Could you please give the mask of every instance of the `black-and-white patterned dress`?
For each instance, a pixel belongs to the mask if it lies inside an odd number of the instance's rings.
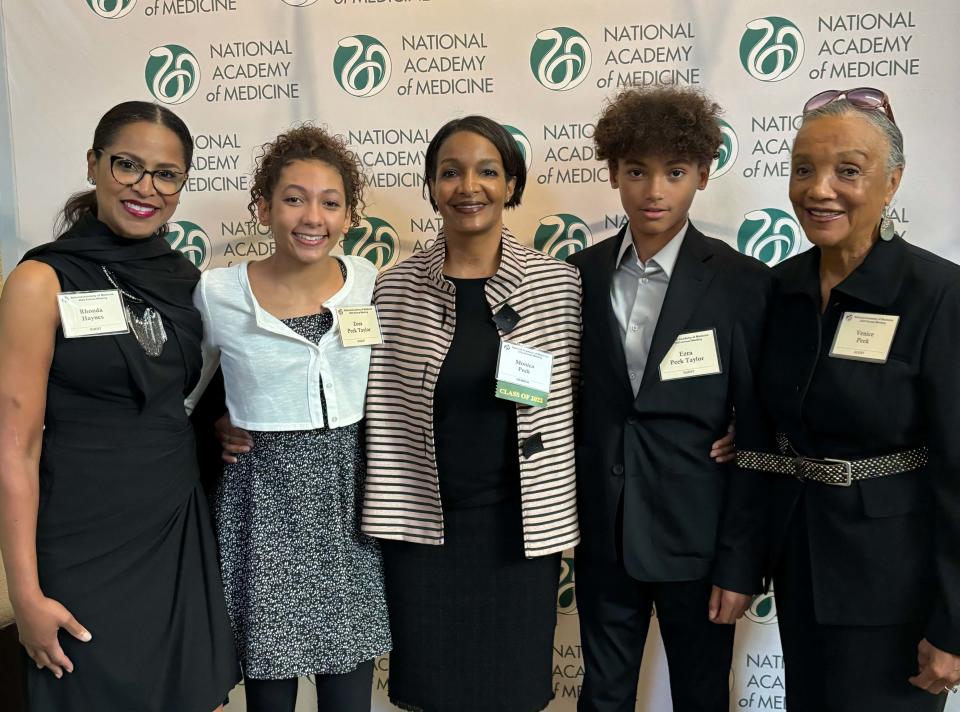
[[[362,505],[365,468],[362,422],[343,427],[281,432],[251,432],[254,442],[251,452],[239,455],[235,464],[227,465],[217,491],[214,506],[226,600],[245,676],[257,679],[280,679],[309,674],[332,674],[350,672],[360,663],[390,650],[391,643],[380,550],[376,541],[360,533],[358,514]],[[291,330],[316,343],[332,326],[332,314],[324,313],[282,320]]]

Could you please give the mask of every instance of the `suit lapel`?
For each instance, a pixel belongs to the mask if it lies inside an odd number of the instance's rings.
[[[707,266],[714,253],[704,236],[691,224],[680,248],[654,333],[639,392],[638,398],[650,383],[659,381],[659,365],[695,311],[714,276],[714,272]]]
[[[596,323],[602,325],[603,334],[601,339],[609,358],[609,365],[618,383],[618,390],[632,395],[632,390],[628,378],[628,372],[623,344],[619,332],[619,326],[614,313],[611,299],[612,279],[617,266],[617,256],[627,228],[625,225],[615,237],[607,239],[603,244],[603,249],[598,251],[599,283],[595,292],[597,299]]]

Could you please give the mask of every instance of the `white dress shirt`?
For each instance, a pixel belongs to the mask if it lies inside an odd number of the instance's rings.
[[[283,431],[343,427],[362,419],[371,346],[343,347],[336,307],[370,305],[377,269],[366,259],[354,256],[337,256],[345,264],[347,274],[344,285],[322,305],[333,313],[333,326],[316,344],[298,334],[260,306],[251,290],[246,263],[204,272],[194,293],[194,302],[203,319],[203,368],[199,384],[185,402],[190,413],[215,372],[218,363],[222,365],[228,410],[233,424],[244,429],[258,431]],[[327,407],[327,414],[322,411],[321,390]]]
[[[629,380],[635,397],[638,392],[645,369],[652,340],[680,248],[685,237],[689,224],[688,220],[679,233],[645,263],[640,260],[633,241],[630,225],[624,232],[611,285],[611,302],[618,325],[626,359]]]

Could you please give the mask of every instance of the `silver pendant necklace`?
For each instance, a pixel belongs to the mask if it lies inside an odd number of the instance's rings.
[[[146,354],[151,357],[159,357],[167,340],[167,335],[159,312],[145,303],[143,299],[139,298],[120,287],[111,271],[105,266],[101,265],[102,270],[108,280],[120,293],[128,323],[134,336]],[[142,315],[138,315],[131,307],[131,304],[142,304],[144,308]]]

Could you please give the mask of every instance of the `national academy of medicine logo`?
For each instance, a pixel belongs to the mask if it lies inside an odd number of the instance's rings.
[[[529,172],[532,164],[532,147],[530,142],[526,135],[521,131],[513,126],[504,124],[504,128],[511,134],[518,146],[522,154],[527,171]]]
[[[540,221],[534,236],[534,248],[557,259],[563,260],[587,247],[590,243],[592,234],[586,223],[576,216],[571,214],[556,214],[543,217]]]
[[[376,95],[386,87],[389,81],[392,69],[390,56],[383,44],[377,39],[368,35],[356,35],[342,38],[334,55],[334,73],[339,86],[354,97],[368,97]]]
[[[718,156],[713,162],[710,169],[710,179],[717,178],[727,173],[733,166],[739,154],[739,144],[737,135],[731,125],[722,119],[718,119],[718,123],[721,133],[722,142],[718,150]]]
[[[209,263],[211,255],[211,244],[209,238],[203,229],[194,223],[187,221],[176,221],[168,224],[168,231],[164,236],[169,245],[183,254],[196,267],[201,271],[205,269]]]
[[[133,10],[137,0],[87,0],[88,6],[99,16],[106,19],[118,19],[124,17]]]
[[[782,209],[766,208],[752,211],[744,215],[745,219],[738,230],[737,245],[740,252],[763,262],[769,266],[773,266],[782,261],[799,253],[803,240],[802,230],[796,220]]]
[[[591,67],[592,58],[590,46],[584,37],[577,31],[571,28],[562,26],[543,30],[537,33],[530,55],[530,64],[532,72],[539,83],[546,88],[555,91],[566,91],[574,88],[585,80]]]
[[[783,80],[795,73],[802,61],[804,53],[804,39],[797,26],[785,18],[774,16],[753,19],[746,24],[746,29],[741,38],[739,49],[741,63],[750,76],[761,81],[773,82]]]
[[[308,6],[314,4],[318,0],[283,0],[284,3],[295,7],[303,7]]]
[[[765,625],[772,624],[777,622],[777,611],[773,588],[772,585],[769,592],[754,597],[751,604],[745,612],[745,617],[749,620],[756,623]]]
[[[347,232],[343,242],[343,253],[364,257],[380,270],[386,269],[396,263],[399,253],[399,237],[395,229],[387,222],[377,217],[367,216],[360,220],[360,224]]]
[[[172,105],[180,104],[190,99],[198,90],[200,79],[200,66],[195,56],[185,47],[174,44],[157,46],[149,52],[149,56],[145,69],[145,79],[151,94],[160,102]]]
[[[565,615],[572,615],[577,613],[577,607],[575,589],[575,563],[573,558],[564,556],[561,560],[561,567],[557,603],[557,607],[558,613]]]

